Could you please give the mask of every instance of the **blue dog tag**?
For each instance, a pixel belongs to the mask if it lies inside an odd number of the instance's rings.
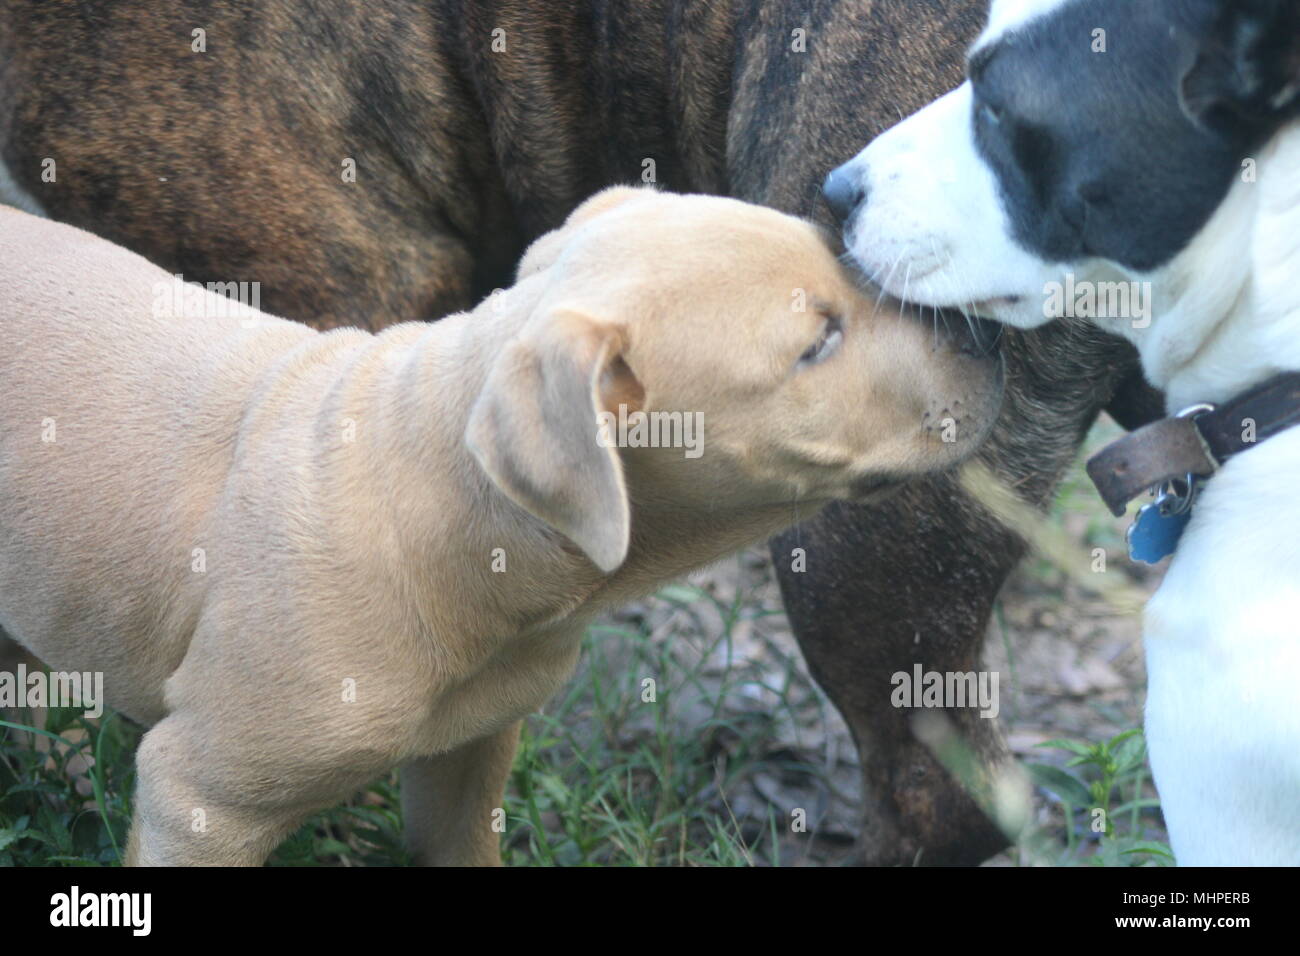
[[[1152,566],[1173,553],[1189,521],[1202,481],[1199,476],[1188,474],[1184,480],[1169,482],[1158,488],[1156,501],[1140,508],[1137,517],[1127,533],[1130,558]]]
[[[1190,509],[1177,513],[1165,513],[1161,500],[1144,506],[1139,511],[1136,519],[1127,532],[1127,541],[1131,559],[1153,566],[1173,553],[1191,517]]]

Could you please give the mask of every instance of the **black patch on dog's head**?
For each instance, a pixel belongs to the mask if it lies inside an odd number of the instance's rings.
[[[975,92],[972,121],[978,149],[997,177],[1016,240],[1046,261],[1069,262],[1098,256],[1140,271],[1163,266],[1187,246],[1218,208],[1245,160],[1297,112],[1300,71],[1300,16],[1296,0],[1074,0],[973,52],[967,69]]]

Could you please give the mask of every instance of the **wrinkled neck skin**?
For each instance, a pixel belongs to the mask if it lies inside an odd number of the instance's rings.
[[[470,412],[504,343],[519,332],[540,296],[540,285],[527,281],[481,304],[474,312],[451,316],[430,326],[414,323],[395,326],[375,337],[342,369],[317,413],[316,432],[322,435],[347,418],[358,422],[355,444],[322,452],[319,459],[329,514],[340,516],[342,547],[373,554],[367,566],[381,568],[390,578],[374,584],[414,604],[424,632],[474,634],[490,639],[558,627],[580,626],[600,611],[649,592],[691,570],[720,559],[817,513],[824,500],[754,507],[722,488],[705,508],[656,491],[641,454],[681,455],[681,448],[621,451],[632,508],[632,539],[627,561],[607,576],[563,536],[510,500],[492,483],[465,446],[464,435]],[[429,498],[388,494],[386,489],[430,488]],[[355,461],[363,462],[364,489],[339,476],[356,475]],[[354,462],[345,468],[340,455]]]
[[[1151,274],[1124,277],[1152,283],[1153,307],[1149,328],[1136,328],[1130,319],[1102,324],[1137,345],[1148,380],[1166,392],[1171,414],[1198,402],[1222,403],[1280,372],[1300,369],[1300,173],[1300,122],[1292,122],[1258,153],[1254,183],[1239,177],[1219,209],[1191,246],[1168,266]]]
[[[788,527],[817,516],[828,500],[805,500],[760,504],[742,499],[737,488],[715,488],[706,502],[687,501],[673,493],[666,494],[645,478],[635,459],[640,456],[682,456],[682,449],[675,448],[624,450],[622,454],[631,503],[631,542],[627,561],[608,577],[590,599],[591,613],[612,608],[644,595],[680,577],[764,541]]]

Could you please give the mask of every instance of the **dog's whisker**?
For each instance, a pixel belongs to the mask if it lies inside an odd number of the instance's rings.
[[[899,256],[891,267],[883,282],[878,285],[879,290],[871,318],[874,319],[878,313],[880,308],[887,293],[885,287],[892,278],[894,273],[901,263],[903,256],[901,252]]]

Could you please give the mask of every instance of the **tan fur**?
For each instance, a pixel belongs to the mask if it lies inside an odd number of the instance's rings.
[[[829,500],[877,494],[884,483],[955,464],[975,448],[997,412],[998,367],[860,293],[811,225],[733,200],[620,189],[602,194],[529,252],[518,283],[474,310],[436,323],[322,333],[260,313],[241,318],[178,314],[157,302],[170,277],[138,256],[70,227],[0,209],[0,305],[7,343],[0,357],[0,626],[54,669],[102,670],[109,703],[151,727],[138,752],[139,785],[128,858],[138,864],[258,864],[310,813],[339,801],[398,764],[412,847],[423,863],[497,862],[492,810],[500,804],[520,718],[539,707],[572,673],[585,625],[595,613],[810,515]],[[610,449],[597,443],[596,412],[619,401],[704,415],[703,455],[688,459],[681,448]],[[819,365],[798,364],[830,310],[844,316],[843,347]],[[941,441],[941,417],[955,418],[957,442]],[[205,293],[203,313],[224,304]]]

